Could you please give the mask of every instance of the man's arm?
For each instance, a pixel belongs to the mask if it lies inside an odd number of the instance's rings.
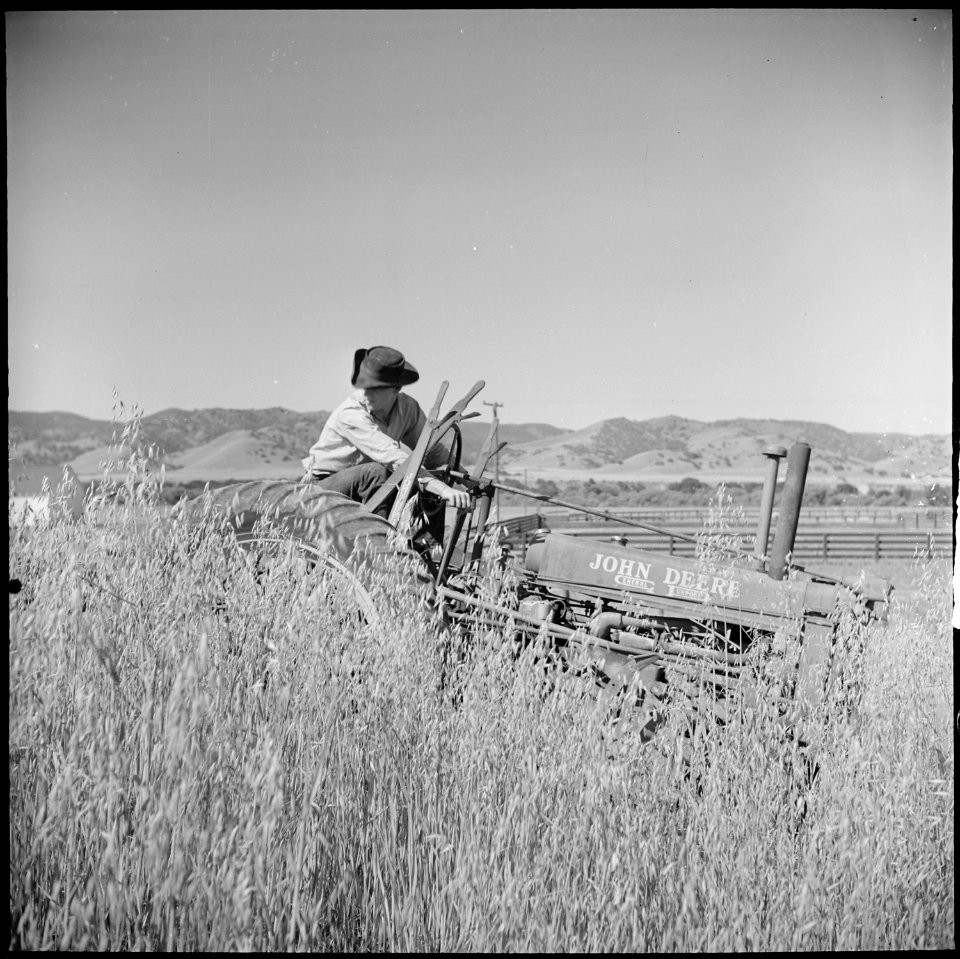
[[[465,490],[459,490],[447,485],[435,477],[425,478],[422,474],[417,478],[421,488],[441,498],[449,505],[463,509],[470,507],[470,494]]]
[[[394,439],[380,427],[369,412],[360,407],[344,410],[336,430],[346,441],[372,460],[395,469],[410,455],[422,431],[426,426],[426,416],[414,400],[401,396],[401,400],[411,401],[399,413],[404,416],[406,429],[402,428],[401,439]],[[457,508],[467,508],[470,504],[470,496],[466,491],[456,490],[430,474],[427,470],[421,469],[417,479],[420,486]],[[429,464],[442,465],[446,463],[450,451],[439,443],[429,458]]]

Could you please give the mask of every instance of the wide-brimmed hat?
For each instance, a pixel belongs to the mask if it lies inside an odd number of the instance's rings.
[[[404,357],[399,351],[385,346],[376,346],[369,349],[360,349],[355,352],[351,384],[358,388],[369,388],[385,386],[393,386],[400,387],[414,383],[419,379],[419,373]]]

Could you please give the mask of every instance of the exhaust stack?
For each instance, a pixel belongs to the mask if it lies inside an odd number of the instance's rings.
[[[808,443],[799,443],[791,447],[788,456],[778,524],[768,566],[768,575],[775,580],[784,580],[788,566],[787,557],[793,551],[811,450]]]
[[[763,454],[768,460],[763,489],[754,548],[754,565],[757,570],[763,571],[767,558],[767,550],[779,465],[779,461],[787,455],[787,450],[781,446],[764,449]]]

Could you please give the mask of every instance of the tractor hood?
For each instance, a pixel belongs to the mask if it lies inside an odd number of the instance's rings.
[[[653,553],[609,543],[585,540],[557,533],[552,533],[528,548],[524,565],[544,585],[561,586],[611,598],[631,599],[634,603],[695,613],[693,607],[711,607],[774,618],[799,619],[808,614],[830,615],[836,610],[841,599],[837,586],[806,581],[775,581],[763,573],[731,565],[707,564],[696,560]]]

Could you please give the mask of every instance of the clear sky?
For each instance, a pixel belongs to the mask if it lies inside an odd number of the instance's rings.
[[[666,10],[7,12],[8,308],[8,407],[19,410],[63,410],[109,420],[114,394],[149,413],[172,407],[331,409],[347,394],[353,350],[384,343],[402,349],[423,374],[411,393],[429,407],[441,379],[449,379],[451,400],[484,378],[480,401],[499,402],[504,422],[545,422],[572,430],[609,417],[769,418],[814,420],[852,431],[946,433],[952,426],[952,13],[940,10]]]

